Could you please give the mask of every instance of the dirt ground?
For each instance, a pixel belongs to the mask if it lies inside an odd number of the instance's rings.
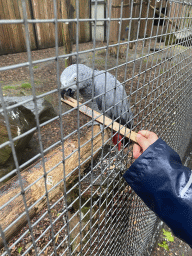
[[[129,50],[128,59],[133,61],[127,65],[125,56],[126,48],[121,47],[121,58],[117,59],[115,55],[115,50],[111,52],[105,64],[105,60],[106,51],[103,49],[104,43],[97,43],[96,46],[100,48],[95,52],[95,58],[93,52],[79,54],[79,63],[87,65],[91,67],[94,59],[96,69],[100,70],[105,69],[106,63],[108,68],[113,75],[117,75],[117,79],[121,82],[125,81],[125,88],[128,95],[132,111],[135,116],[135,131],[145,127],[149,128],[155,124],[155,132],[162,128],[154,121],[157,119],[156,114],[161,106],[161,101],[165,98],[163,94],[158,99],[156,96],[161,93],[158,89],[158,84],[166,79],[167,75],[164,71],[175,65],[169,61],[165,62],[165,58],[169,58],[169,53],[164,52],[155,54],[154,49],[159,47],[159,44],[155,44],[152,40],[150,47],[146,46],[142,48],[142,43],[139,43]],[[28,66],[1,72],[0,81],[0,85],[3,89],[4,96],[20,96],[32,94],[32,88],[21,88],[22,84],[27,82],[31,84],[30,76]],[[52,60],[45,62],[33,65],[35,91],[36,95],[42,95],[59,87],[56,74],[56,61]],[[57,120],[49,124],[41,127],[41,139],[44,151],[61,139],[61,135],[60,122]],[[77,129],[77,114],[75,110],[68,114],[63,116],[62,120],[63,136],[70,135],[71,139],[76,137],[78,133],[70,134]],[[54,219],[58,218],[54,225],[55,233],[64,223],[64,218],[60,214],[64,204],[62,199],[55,207],[53,203],[57,202],[63,195],[58,195],[51,203],[52,207],[51,214]],[[27,53],[20,53],[8,55],[0,56],[0,66],[2,67],[27,62]],[[40,148],[38,140],[38,133],[36,132],[23,155],[21,162],[22,164],[40,152]],[[28,235],[21,239],[17,246],[12,246],[11,255],[19,255],[24,252],[28,247],[32,248],[27,255],[34,255],[35,252],[33,248],[31,239]],[[38,60],[55,56],[55,48],[50,49],[45,49],[32,52],[32,60]],[[49,215],[45,215],[44,221],[39,221],[34,230],[35,239],[39,237],[50,224]],[[44,96],[53,106],[58,114],[59,113],[60,97],[57,92]],[[37,244],[37,250],[39,253],[50,239],[51,231],[47,231]],[[82,51],[94,48],[92,43],[79,44],[79,50]],[[26,225],[14,238],[10,240],[10,245],[20,237],[27,228]],[[80,126],[88,122],[90,119],[80,113]],[[181,255],[179,254],[163,254],[162,248],[157,247],[154,255]],[[42,216],[47,209],[46,208],[31,220],[33,224]],[[60,71],[59,76],[66,65],[64,59],[59,59]],[[68,105],[61,104],[62,114],[71,109]],[[42,255],[50,255],[52,242],[44,251]],[[58,245],[61,238],[66,236],[64,229],[56,241]],[[80,130],[81,137],[85,135],[86,128]],[[64,54],[63,47],[59,47],[59,54]],[[62,243],[61,249],[66,249],[66,243]],[[144,57],[150,53],[154,53],[148,58]],[[171,86],[166,93],[172,90]],[[183,250],[184,256],[188,255]],[[135,58],[141,58],[135,62]],[[118,65],[118,69],[112,69]],[[75,45],[73,51],[76,51]],[[146,86],[142,87],[145,82]],[[161,122],[161,117],[158,121]],[[75,64],[75,57],[73,60]],[[180,248],[180,241],[178,245]],[[156,106],[159,106],[157,110]]]

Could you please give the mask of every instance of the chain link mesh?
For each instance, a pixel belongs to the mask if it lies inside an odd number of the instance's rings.
[[[9,160],[13,162],[8,172],[1,171],[0,186],[0,237],[1,255],[135,255],[150,255],[162,223],[146,206],[123,179],[122,175],[133,161],[132,154],[133,143],[129,140],[126,146],[124,141],[119,152],[111,142],[114,133],[105,126],[96,131],[92,111],[92,119],[84,116],[80,111],[81,103],[93,107],[94,87],[91,93],[92,97],[85,103],[78,86],[76,94],[77,108],[72,108],[62,103],[60,93],[60,76],[70,58],[73,63],[85,64],[93,69],[104,70],[114,75],[121,83],[125,89],[133,116],[132,130],[148,129],[155,132],[183,157],[187,148],[191,134],[192,106],[191,46],[192,38],[192,5],[191,1],[110,1],[105,2],[97,1],[87,2],[90,9],[90,17],[82,17],[79,1],[74,2],[73,17],[58,17],[58,9],[63,5],[59,0],[47,1],[51,5],[52,15],[45,19],[38,17],[32,20],[28,16],[28,1],[21,0],[21,18],[0,20],[1,26],[22,26],[26,48],[25,59],[19,60],[19,54],[7,55],[15,61],[3,63],[4,56],[0,56],[2,59],[0,68],[1,76],[0,96],[1,102],[0,116],[2,136],[0,151],[12,150]],[[50,31],[54,27],[54,36],[55,48],[38,51],[39,57],[32,49],[31,25],[35,25],[37,30],[46,26],[48,23]],[[10,116],[21,108],[27,109],[27,104],[32,104],[35,123],[22,133],[14,128]],[[20,82],[26,73],[30,84],[30,90],[17,102],[13,95],[17,96],[16,90],[12,91],[12,103],[7,105],[7,95],[17,78]],[[59,32],[61,25],[69,26],[73,26],[73,34],[69,34],[74,42],[71,52],[65,52],[68,47],[59,46]],[[44,99],[52,104],[56,114],[44,120],[39,115],[39,102]],[[36,150],[31,154],[25,154],[25,149],[19,149],[22,156],[18,153],[17,142],[32,135]],[[88,26],[86,31],[92,34],[92,41],[85,43],[78,43],[82,30],[82,24]],[[41,13],[49,11],[42,5]],[[52,81],[46,73],[54,74]],[[116,119],[112,116],[112,127]],[[77,71],[77,85],[79,80]]]

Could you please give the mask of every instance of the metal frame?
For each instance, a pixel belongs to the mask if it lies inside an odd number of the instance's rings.
[[[115,147],[110,144],[107,154],[105,148],[111,141],[104,142],[104,133],[106,129],[103,124],[102,137],[102,146],[100,156],[96,164],[93,159],[94,152],[93,147],[94,134],[93,129],[94,118],[82,126],[80,124],[80,93],[77,89],[77,108],[63,112],[60,97],[60,73],[59,61],[75,55],[78,63],[80,59],[80,55],[86,53],[92,53],[92,69],[96,68],[96,51],[106,50],[104,72],[114,72],[117,80],[119,68],[124,68],[124,77],[121,82],[125,88],[129,87],[128,101],[134,114],[134,123],[133,130],[146,129],[152,130],[160,136],[183,157],[192,131],[186,128],[192,105],[191,100],[192,95],[191,84],[192,80],[191,71],[192,66],[191,57],[192,53],[191,49],[192,35],[181,42],[172,42],[166,46],[162,38],[179,33],[173,25],[169,25],[168,21],[173,20],[177,22],[180,32],[185,32],[185,19],[190,20],[190,29],[192,16],[185,17],[186,12],[191,11],[192,1],[167,1],[166,6],[177,3],[181,12],[174,10],[174,14],[170,18],[170,8],[164,21],[164,26],[157,26],[157,34],[153,35],[153,22],[151,28],[151,33],[148,38],[146,34],[148,23],[154,19],[157,0],[155,3],[153,17],[149,17],[150,0],[147,4],[146,18],[141,17],[142,12],[143,0],[140,1],[139,17],[133,19],[133,1],[130,1],[130,18],[123,18],[123,3],[121,1],[120,18],[111,18],[112,1],[108,1],[108,12],[105,19],[79,19],[79,2],[76,0],[76,19],[57,19],[57,1],[53,0],[54,19],[31,20],[27,18],[26,1],[22,0],[23,20],[0,20],[0,24],[24,24],[28,62],[0,67],[0,72],[16,69],[23,67],[29,67],[32,90],[31,99],[7,107],[5,103],[2,89],[0,86],[0,98],[2,107],[0,113],[4,115],[9,140],[0,145],[0,150],[7,146],[11,147],[16,168],[0,179],[1,183],[15,174],[17,177],[21,191],[0,207],[0,212],[12,202],[21,196],[26,210],[12,223],[4,229],[0,226],[0,235],[4,243],[4,248],[0,249],[1,255],[12,255],[13,247],[18,247],[24,238],[30,234],[31,242],[29,247],[23,251],[21,255],[43,255],[47,250],[52,255],[145,255],[150,255],[155,239],[152,238],[158,233],[162,224],[152,211],[150,211],[125,182],[122,177],[122,173],[132,162],[131,152],[133,147],[128,143],[128,151],[124,151],[125,144],[120,152],[115,151]],[[28,25],[37,23],[53,23],[55,27],[55,56],[38,60],[32,60]],[[9,111],[32,100],[35,105],[36,127],[14,138],[12,136],[8,115]],[[94,22],[94,39],[96,34],[96,23],[103,20],[106,25],[106,44],[98,48],[93,38],[93,48],[83,51],[79,51],[79,22]],[[56,62],[57,88],[39,95],[36,94],[33,66],[45,62],[54,61]],[[40,152],[35,156],[21,165],[18,161],[14,145],[15,141],[33,132],[37,130]],[[58,23],[76,23],[76,51],[69,54],[59,55],[58,38]],[[58,98],[58,115],[44,123],[40,125],[37,107],[37,100],[57,92]],[[92,145],[89,170],[83,176],[81,172],[81,149],[88,141],[83,145],[80,144],[80,132],[91,123],[92,136],[91,141]],[[51,123],[58,119],[60,123],[61,138],[48,148],[43,148],[41,133],[41,128]],[[23,184],[21,171],[40,157],[42,161],[44,174],[26,188]],[[35,183],[43,179],[46,193],[33,204],[28,207],[25,195]],[[16,240],[11,242],[6,240],[5,234],[24,214],[27,218],[27,227]],[[59,146],[62,150],[62,159],[52,168],[47,171],[45,165],[47,152]],[[77,111],[77,128],[65,137],[62,122],[66,115],[70,115],[73,111]],[[49,175],[61,162],[63,166],[63,178],[49,190],[47,184]],[[77,134],[78,144],[77,149],[66,157],[65,153],[64,142],[74,134]],[[29,211],[35,207],[43,198],[46,202],[47,210],[41,213],[35,221],[30,218]],[[78,167],[66,176],[65,163],[74,153],[78,151]],[[112,21],[119,21],[119,31],[117,44],[109,42],[110,26]],[[61,184],[65,184],[61,195],[54,203],[49,201],[49,193]],[[117,46],[117,55],[115,67],[108,68],[109,48]],[[40,222],[45,220],[45,218],[49,219],[49,225],[37,239],[34,235],[34,231]],[[128,39],[124,42],[120,42],[122,21],[127,21],[129,25]],[[70,177],[77,172],[77,182],[68,189],[66,179]],[[131,27],[134,21],[137,21],[137,31],[135,40],[130,40]],[[36,244],[43,239],[49,231],[50,235],[49,242],[41,249]],[[51,213],[52,209],[61,203],[62,207],[60,214],[54,219]],[[120,64],[120,46],[126,46],[126,60]],[[139,39],[139,32],[141,21],[145,21],[144,37]],[[130,43],[134,43],[135,50],[133,59],[129,58],[129,49]],[[77,193],[76,197],[71,203],[67,200],[75,189]],[[63,224],[58,231],[55,231],[55,224],[63,218]],[[70,216],[70,209],[77,203],[79,208]],[[128,67],[132,63],[132,76],[127,77]],[[139,43],[142,45],[141,55],[137,56]],[[100,168],[100,174],[95,178],[94,173],[97,168]],[[93,88],[91,101],[82,104],[92,103],[93,108],[94,88]],[[89,179],[90,184],[84,189],[85,179]],[[90,192],[90,197],[84,202],[86,192]],[[156,52],[157,38],[161,37],[157,51]],[[89,204],[89,208],[83,215],[82,210]],[[144,53],[146,41],[148,45],[148,52]],[[94,1],[96,15],[98,1]],[[59,243],[56,242],[59,236],[63,240]],[[182,146],[182,141],[186,142],[186,147]],[[150,50],[152,43],[154,48],[152,52]],[[115,156],[116,158],[115,164],[112,163]],[[78,83],[78,69],[77,71],[77,85]],[[137,79],[136,86],[133,79]],[[145,69],[142,68],[145,61]],[[112,125],[115,120],[113,116]]]

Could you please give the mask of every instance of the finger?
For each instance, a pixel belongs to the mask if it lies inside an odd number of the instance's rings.
[[[137,144],[134,144],[133,147],[133,157],[136,159],[140,156],[142,152],[142,148]]]
[[[136,137],[137,142],[141,147],[143,150],[144,152],[150,145],[150,143],[147,138],[146,138],[139,133],[138,133]]]
[[[155,142],[158,138],[158,137],[155,133],[151,132],[149,138],[149,139],[151,143],[151,144]]]
[[[138,132],[140,134],[146,138],[148,138],[149,137],[151,132],[147,130],[142,130]]]

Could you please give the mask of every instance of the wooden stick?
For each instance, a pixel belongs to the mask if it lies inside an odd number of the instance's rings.
[[[136,142],[136,137],[137,133],[133,131],[132,131],[126,127],[125,127],[117,122],[114,122],[109,118],[105,116],[105,120],[104,117],[101,113],[93,110],[85,105],[81,105],[83,104],[79,102],[79,111],[84,114],[92,118],[93,117],[98,122],[107,126],[117,132],[118,132],[125,137],[126,137],[135,142]],[[70,97],[67,98],[69,99],[61,99],[61,101],[75,108],[76,106],[77,108],[77,101],[74,99]],[[112,125],[113,122],[113,126]]]

